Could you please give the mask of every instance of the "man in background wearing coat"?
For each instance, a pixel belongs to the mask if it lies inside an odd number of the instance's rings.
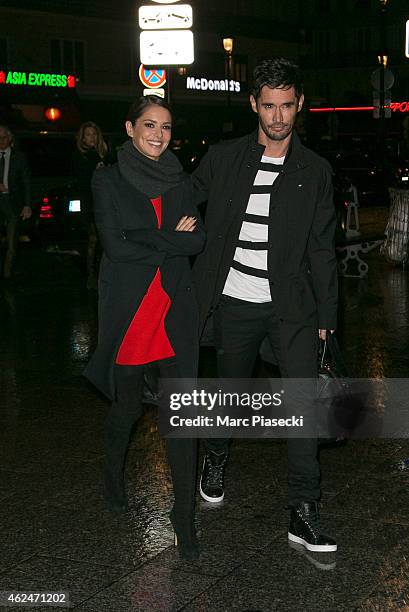
[[[30,205],[30,173],[25,157],[13,148],[13,137],[9,127],[0,124],[0,237],[3,225],[6,225],[7,249],[2,272],[5,279],[11,278],[13,264],[16,253],[20,218],[24,220],[30,218],[32,213]]]
[[[258,117],[258,128],[255,133],[211,147],[193,176],[198,202],[207,201],[206,217],[207,243],[204,252],[198,256],[194,270],[202,329],[212,313],[219,376],[225,378],[250,378],[261,343],[268,338],[283,377],[313,379],[317,378],[317,354],[319,338],[325,339],[327,331],[336,328],[337,296],[337,271],[334,244],[335,221],[331,168],[326,161],[302,145],[294,129],[295,119],[304,102],[302,82],[297,66],[282,57],[261,62],[254,72],[254,84],[250,98],[251,107]],[[322,532],[319,517],[320,476],[317,438],[288,439],[288,474],[290,517],[288,538],[313,552],[334,552],[337,548],[336,542]],[[200,485],[201,496],[208,502],[220,502],[224,496],[224,471],[228,455],[229,439],[207,439]]]

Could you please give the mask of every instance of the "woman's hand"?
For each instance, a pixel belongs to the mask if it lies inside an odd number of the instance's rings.
[[[195,217],[183,216],[179,221],[175,229],[177,231],[186,231],[193,232],[196,227],[197,222],[197,218]]]

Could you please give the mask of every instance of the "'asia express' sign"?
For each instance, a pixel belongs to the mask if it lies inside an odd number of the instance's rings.
[[[5,85],[40,87],[73,88],[76,86],[76,81],[75,76],[71,75],[30,72],[20,71],[10,71],[0,70],[0,86]]]

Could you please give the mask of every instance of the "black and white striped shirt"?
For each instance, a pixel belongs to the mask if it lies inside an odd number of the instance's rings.
[[[253,189],[248,202],[232,264],[227,277],[223,292],[224,295],[250,302],[262,303],[271,301],[271,295],[267,272],[267,250],[270,207],[270,190],[278,174],[271,165],[279,166],[283,164],[285,157],[275,158],[263,156],[253,184]]]

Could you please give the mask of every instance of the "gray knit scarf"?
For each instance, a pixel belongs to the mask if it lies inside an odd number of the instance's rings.
[[[154,198],[164,194],[168,190],[186,180],[186,176],[180,163],[176,156],[170,150],[165,150],[157,161],[151,159],[140,152],[133,144],[130,139],[122,146],[118,152],[118,164],[121,175],[138,190],[146,195],[150,198]]]

